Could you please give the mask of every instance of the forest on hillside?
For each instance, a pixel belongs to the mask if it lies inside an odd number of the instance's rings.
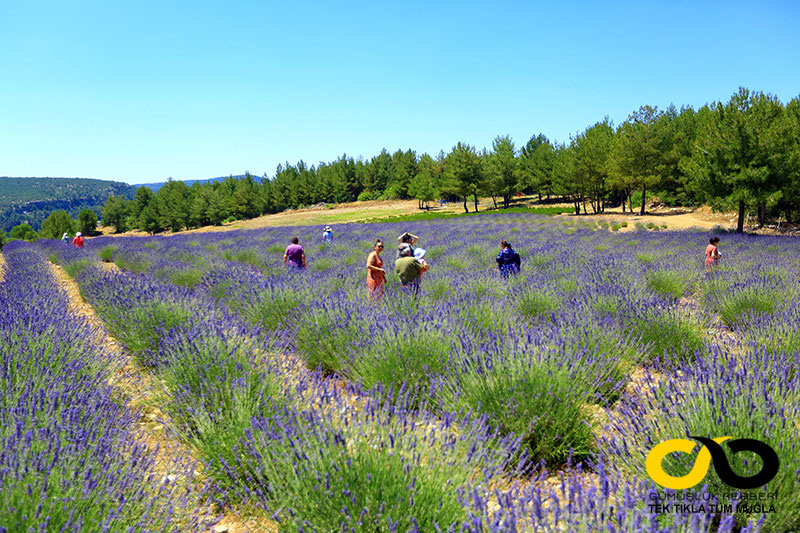
[[[119,195],[126,198],[132,197],[136,187],[120,182],[80,178],[36,178],[0,177],[0,229],[8,230],[20,224],[27,223],[37,230],[51,212],[63,209],[75,218],[80,211],[87,208],[99,213],[103,204],[110,195]]]

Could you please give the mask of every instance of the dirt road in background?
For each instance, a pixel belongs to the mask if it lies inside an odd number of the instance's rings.
[[[309,208],[285,211],[281,213],[263,216],[248,220],[241,220],[219,226],[208,226],[185,231],[180,233],[200,233],[299,225],[320,225],[320,234],[324,226],[337,224],[368,221],[381,218],[426,212],[419,209],[417,200],[395,200],[393,201],[372,201],[330,205],[321,204]],[[699,230],[710,229],[719,226],[729,231],[736,228],[736,213],[714,213],[706,206],[698,208],[672,208],[666,207],[652,208],[644,215],[622,213],[621,208],[609,208],[602,214],[566,214],[557,216],[573,219],[583,219],[588,221],[627,222],[629,227],[620,229],[626,231],[634,230],[636,223],[647,224],[651,223],[661,227],[666,223],[668,230],[684,230],[692,228]],[[430,213],[463,213],[462,203],[451,203],[441,207],[436,202],[431,205]],[[495,212],[490,198],[480,201],[479,210],[501,213],[502,209]],[[522,207],[543,207],[528,200],[513,204]],[[130,231],[119,236],[145,236],[149,234],[141,231]],[[553,204],[547,206],[571,208],[571,204]],[[111,235],[111,228],[99,228],[103,234]],[[471,212],[473,206],[470,202],[469,207]]]

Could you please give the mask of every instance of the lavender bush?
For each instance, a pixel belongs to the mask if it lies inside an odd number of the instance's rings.
[[[119,363],[95,342],[96,332],[86,323],[69,314],[66,298],[47,271],[44,256],[28,247],[12,243],[4,248],[8,269],[0,289],[1,372],[0,383],[3,393],[0,397],[0,531],[162,531],[197,528],[186,506],[198,502],[191,484],[183,484],[187,491],[152,476],[154,458],[135,433],[136,414],[122,405],[106,382]],[[184,480],[191,479],[191,465],[177,463],[167,466]]]

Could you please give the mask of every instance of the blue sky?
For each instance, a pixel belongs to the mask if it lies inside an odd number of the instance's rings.
[[[0,175],[89,177],[140,183],[174,179],[198,179],[245,172],[272,176],[278,163],[332,161],[342,154],[370,158],[382,149],[436,153],[449,150],[458,140],[489,149],[495,136],[510,134],[519,147],[538,132],[561,142],[608,115],[617,125],[641,105],[698,107],[716,100],[726,101],[740,85],[777,95],[784,103],[800,94],[800,3],[794,2],[516,2],[256,2],[78,1],[0,0]]]

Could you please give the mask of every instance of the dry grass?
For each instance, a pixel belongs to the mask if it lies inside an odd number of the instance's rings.
[[[404,215],[426,212],[419,209],[417,200],[391,200],[387,201],[377,201],[355,202],[291,210],[246,220],[241,220],[219,226],[208,226],[185,231],[180,233],[201,233],[270,227],[305,225],[319,225],[321,230],[323,225],[357,222],[365,222],[371,219],[397,215]],[[709,207],[704,206],[699,208],[673,208],[663,207],[649,210],[645,216],[629,213],[622,213],[621,208],[609,208],[601,215],[588,214],[582,215],[559,215],[557,216],[594,221],[620,222],[627,221],[629,226],[619,231],[633,231],[637,222],[646,224],[651,222],[659,226],[667,224],[669,230],[700,229],[710,229],[716,226],[727,228],[735,228],[735,214],[727,213],[712,213]],[[436,213],[463,213],[462,203],[452,202],[443,207],[432,205],[430,211]],[[542,207],[531,197],[525,197],[514,201],[514,207]],[[479,211],[485,211],[494,207],[491,199],[484,198],[479,203]],[[118,236],[144,236],[148,234],[139,230],[123,233]],[[102,227],[98,230],[107,235],[112,235],[112,227]],[[571,207],[571,204],[547,204],[548,206]],[[474,205],[470,202],[468,206],[471,212]]]

